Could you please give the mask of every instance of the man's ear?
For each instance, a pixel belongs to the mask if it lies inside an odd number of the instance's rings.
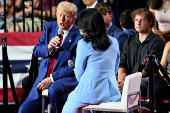
[[[121,21],[120,24],[122,27]]]
[[[113,16],[111,12],[110,17],[112,21]]]
[[[150,20],[150,25],[152,25],[153,21],[154,20]]]
[[[74,24],[75,22],[77,18],[78,17],[74,17],[72,21]]]

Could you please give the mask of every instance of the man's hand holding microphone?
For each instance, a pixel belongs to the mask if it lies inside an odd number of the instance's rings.
[[[56,52],[59,48],[61,41],[60,42],[63,30],[59,28],[58,31],[58,36],[53,37],[50,41],[48,45],[48,51],[49,51],[53,52],[55,50]]]

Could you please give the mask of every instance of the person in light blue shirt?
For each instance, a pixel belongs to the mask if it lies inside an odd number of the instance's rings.
[[[119,62],[120,58],[119,45],[117,40],[108,35],[106,35],[106,31],[105,24],[103,18],[101,14],[98,10],[93,8],[90,8],[85,10],[81,13],[78,21],[78,25],[80,30],[81,35],[83,35],[83,39],[79,40],[76,52],[75,68],[74,71],[76,76],[75,76],[78,82],[79,82],[76,88],[69,94],[68,99],[62,111],[62,113],[81,113],[81,108],[89,104],[99,104],[105,102],[113,102],[117,101],[121,99],[121,95],[118,89],[116,77],[116,74],[118,70]]]

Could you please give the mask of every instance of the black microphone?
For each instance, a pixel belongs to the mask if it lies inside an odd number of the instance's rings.
[[[140,65],[138,69],[138,72],[142,72],[147,62],[148,58],[145,58],[143,63],[141,64]]]
[[[68,64],[73,70],[75,68],[74,63],[72,60],[68,60]]]
[[[58,31],[58,36],[61,40],[62,32],[63,34],[63,29],[59,28]],[[58,50],[60,46],[61,41],[55,48],[55,51],[59,51]]]

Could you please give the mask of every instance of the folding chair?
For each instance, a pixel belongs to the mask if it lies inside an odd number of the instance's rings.
[[[138,108],[140,109],[140,113],[141,113],[141,94],[140,87],[142,74],[143,73],[140,72],[136,73],[126,76],[124,83],[122,95],[121,101],[114,102],[102,103],[98,105],[89,105],[85,107],[82,108],[82,113],[83,113],[87,110],[99,111],[103,111],[118,112],[125,112],[129,113],[131,111],[137,110]],[[138,104],[139,101],[139,106]],[[94,113],[96,113],[95,111]]]

